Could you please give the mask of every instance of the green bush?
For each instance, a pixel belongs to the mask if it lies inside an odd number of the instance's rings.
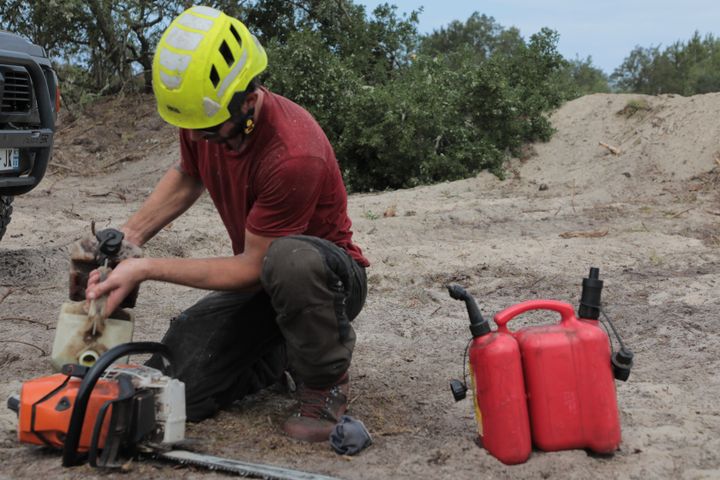
[[[323,43],[319,35],[313,32],[296,32],[289,35],[284,43],[272,40],[266,46],[270,60],[265,82],[270,89],[282,94],[308,109],[323,127],[331,142],[337,141],[345,123],[344,115],[353,96],[359,91],[361,83],[355,72],[345,65],[342,58],[331,53]]]
[[[624,108],[617,113],[628,118],[633,116],[639,113],[644,113],[648,112],[652,110],[652,108],[647,100],[642,98],[638,98],[636,99],[632,99],[627,102]]]
[[[568,63],[556,52],[557,33],[543,29],[526,43],[517,41],[512,47],[481,61],[463,46],[445,55],[420,55],[393,70],[394,79],[368,86],[350,64],[327,48],[321,36],[314,32],[295,32],[286,37],[283,42],[269,42],[267,51],[272,60],[267,79],[269,87],[308,108],[323,126],[335,148],[348,187],[352,192],[401,188],[469,177],[486,168],[501,176],[507,154],[518,154],[521,146],[527,142],[549,139],[553,131],[547,117],[547,113],[558,107],[567,96],[567,92],[554,80]]]
[[[467,177],[484,168],[497,168],[502,160],[496,148],[485,140],[471,118],[462,117],[458,110],[465,90],[461,73],[447,69],[441,62],[426,58],[419,58],[395,81],[382,86],[361,89],[350,104],[345,119],[345,127],[336,147],[350,190],[372,190],[407,187]]]

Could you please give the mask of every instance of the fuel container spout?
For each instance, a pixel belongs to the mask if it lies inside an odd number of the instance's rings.
[[[487,320],[484,319],[474,298],[462,287],[458,285],[449,285],[448,290],[450,295],[453,299],[460,300],[465,302],[469,317],[471,334],[475,338],[485,335],[491,332],[490,326]]]

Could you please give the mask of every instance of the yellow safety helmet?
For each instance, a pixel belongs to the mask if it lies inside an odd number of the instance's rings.
[[[161,37],[153,61],[153,87],[160,116],[170,124],[187,129],[201,129],[217,126],[231,117],[228,106],[234,94],[246,90],[250,81],[267,68],[267,55],[257,38],[238,20],[212,8],[201,6],[196,6],[186,10],[172,21]]]

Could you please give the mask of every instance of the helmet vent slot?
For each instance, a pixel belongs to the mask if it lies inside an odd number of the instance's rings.
[[[229,47],[225,41],[223,41],[219,49],[220,52],[224,58],[226,62],[228,67],[231,67],[233,64],[235,59]]]
[[[239,46],[242,47],[242,42],[241,38],[239,34],[233,25],[230,25],[230,31],[231,33],[237,41]]]
[[[213,65],[211,69],[210,75],[210,79],[213,84],[214,87],[217,87],[220,81],[219,75],[214,65]]]

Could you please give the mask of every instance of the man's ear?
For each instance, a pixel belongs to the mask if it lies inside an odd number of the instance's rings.
[[[255,108],[259,95],[255,91],[248,94],[247,95],[243,104],[243,110],[247,112],[248,111]]]

